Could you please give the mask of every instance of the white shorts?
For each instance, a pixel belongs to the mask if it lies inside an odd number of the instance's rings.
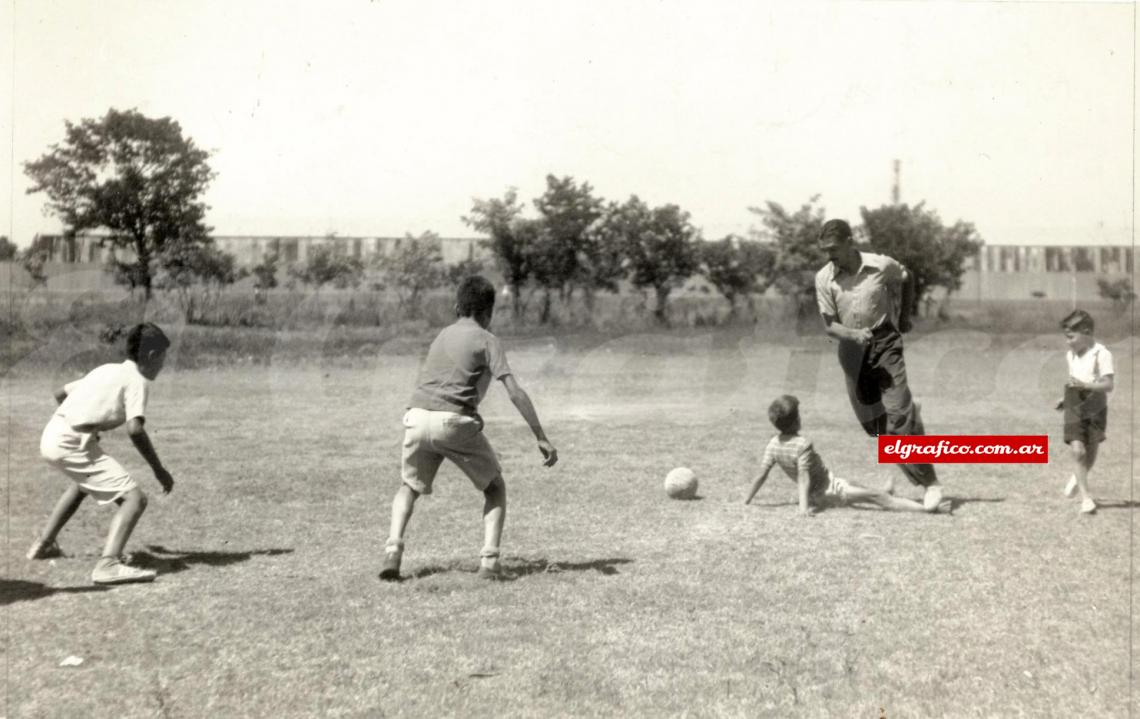
[[[41,437],[40,449],[42,457],[79,486],[82,491],[96,499],[99,504],[111,503],[137,487],[136,483],[119,463],[103,451],[99,443],[98,434],[77,432],[60,416],[54,415],[45,428]]]
[[[402,456],[402,481],[420,494],[430,494],[435,476],[444,458],[450,459],[468,476],[477,489],[484,491],[501,472],[501,467],[490,444],[482,432],[483,424],[480,418],[448,411],[434,411],[411,407],[404,416],[403,423],[405,427]]]

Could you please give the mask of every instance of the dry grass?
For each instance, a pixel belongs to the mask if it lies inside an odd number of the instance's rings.
[[[1121,716],[1130,706],[1132,547],[1131,347],[1116,343],[1119,385],[1111,409],[1110,434],[1092,483],[1105,508],[1086,519],[1059,492],[1069,471],[1050,401],[1065,374],[1058,341],[957,332],[911,338],[908,358],[927,424],[939,433],[1048,433],[1053,442],[1050,465],[945,466],[942,475],[957,506],[952,516],[916,516],[836,508],[809,520],[796,517],[792,484],[776,477],[749,507],[741,503],[756,455],[769,432],[763,411],[771,397],[787,390],[801,396],[806,429],[831,465],[851,479],[874,483],[884,474],[850,415],[830,348],[817,336],[789,337],[782,345],[761,334],[723,333],[512,342],[511,363],[534,398],[564,459],[545,472],[526,430],[499,389],[485,403],[489,435],[501,454],[511,492],[504,561],[513,581],[490,585],[476,580],[481,498],[449,467],[412,519],[402,584],[381,584],[375,577],[398,467],[399,418],[415,374],[417,357],[375,353],[353,368],[331,358],[303,364],[170,372],[160,377],[152,396],[151,436],[180,483],[170,498],[153,501],[130,547],[163,573],[154,585],[93,591],[86,579],[110,514],[84,506],[61,539],[69,556],[52,564],[24,562],[26,542],[64,485],[35,457],[39,430],[50,412],[50,386],[64,370],[9,375],[5,388],[10,459],[3,602],[6,716],[881,716]],[[700,501],[669,502],[660,488],[666,470],[691,465],[701,477]],[[125,437],[112,435],[104,443],[152,486]],[[69,654],[86,659],[78,669],[57,666]]]

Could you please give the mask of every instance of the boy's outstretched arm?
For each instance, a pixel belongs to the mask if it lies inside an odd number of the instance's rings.
[[[127,432],[136,449],[148,463],[155,475],[156,479],[162,487],[162,494],[169,494],[173,488],[174,479],[163,466],[149,439],[144,427],[144,417],[134,417],[127,422]]]
[[[558,460],[557,450],[548,440],[542,427],[536,411],[527,393],[518,383],[513,375],[507,373],[501,379],[511,400],[532,431],[538,443],[538,447],[544,458],[544,466],[553,466]]]
[[[758,477],[754,481],[744,503],[748,505],[765,482],[771,469],[771,466],[766,466]]]
[[[806,516],[810,516],[814,513],[809,502],[810,476],[808,472],[801,469],[797,473],[798,505],[800,514]]]

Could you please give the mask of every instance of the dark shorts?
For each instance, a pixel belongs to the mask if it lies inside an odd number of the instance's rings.
[[[1106,437],[1107,417],[1107,405],[1105,393],[1066,387],[1063,407],[1064,415],[1063,441],[1067,444],[1079,440],[1086,445],[1102,443]]]

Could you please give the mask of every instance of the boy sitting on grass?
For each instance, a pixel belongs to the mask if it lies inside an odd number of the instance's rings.
[[[865,488],[835,476],[822,460],[809,439],[799,434],[801,427],[797,397],[784,395],[772,402],[768,411],[769,419],[780,432],[767,443],[758,476],[755,480],[744,502],[749,503],[764,483],[773,467],[777,465],[798,485],[799,513],[809,517],[819,509],[845,504],[868,503],[890,510],[923,512],[927,511],[921,502],[893,496],[885,492]],[[936,506],[930,511],[938,511]]]
[[[514,378],[500,342],[488,329],[492,319],[496,294],[493,285],[480,275],[466,278],[458,287],[456,309],[458,320],[441,331],[430,347],[403,421],[402,483],[393,499],[390,530],[379,578],[386,581],[399,580],[406,526],[419,495],[432,493],[432,483],[444,458],[449,459],[461,469],[484,495],[484,539],[478,576],[488,579],[500,579],[500,543],[506,508],[506,489],[497,457],[483,432],[483,421],[476,410],[493,378],[502,381],[510,398],[531,429],[548,468],[557,462],[557,452],[547,439],[530,398]]]
[[[1093,319],[1087,312],[1077,309],[1064,318],[1061,324],[1069,349],[1066,353],[1069,375],[1062,398],[1055,407],[1063,412],[1063,441],[1070,446],[1075,468],[1064,489],[1064,496],[1071,498],[1079,492],[1082,499],[1080,513],[1088,515],[1096,512],[1097,506],[1089,491],[1088,476],[1096,460],[1100,443],[1104,441],[1107,424],[1107,395],[1114,389],[1114,371],[1112,353],[1093,337],[1095,325]]]
[[[136,325],[127,335],[127,361],[101,365],[79,379],[54,392],[59,405],[42,433],[40,451],[45,460],[64,474],[71,482],[56,504],[45,527],[26,554],[29,560],[45,559],[63,555],[55,539],[88,494],[100,504],[118,504],[102,554],[92,573],[92,581],[97,584],[115,584],[152,581],[156,575],[155,571],[129,566],[122,559],[125,546],[147,503],[147,497],[123,467],[100,448],[99,435],[125,424],[133,444],[152,469],[164,495],[171,491],[175,481],[161,463],[144,428],[146,403],[150,384],[162,370],[169,341],[160,328],[150,323]]]

